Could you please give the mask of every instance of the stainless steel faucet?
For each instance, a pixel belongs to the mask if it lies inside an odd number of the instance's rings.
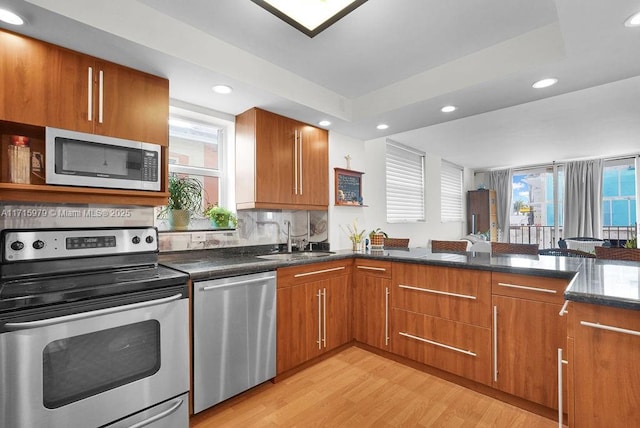
[[[284,223],[287,228],[287,252],[291,253],[292,251],[291,229],[291,225],[290,221],[286,220],[285,219]]]

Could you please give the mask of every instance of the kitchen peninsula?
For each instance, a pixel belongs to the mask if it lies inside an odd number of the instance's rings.
[[[196,281],[277,270],[278,288],[277,317],[281,325],[294,305],[285,305],[285,295],[299,285],[283,278],[306,278],[304,286],[314,282],[315,272],[322,272],[315,285],[326,291],[325,283],[334,275],[348,275],[349,280],[345,305],[348,321],[341,324],[345,335],[331,346],[347,346],[352,342],[374,352],[454,375],[463,385],[475,384],[480,391],[502,398],[514,396],[514,403],[548,416],[558,411],[569,414],[570,426],[598,426],[606,413],[610,426],[619,426],[639,416],[637,407],[626,404],[638,402],[638,373],[631,364],[638,340],[635,332],[640,331],[640,264],[545,256],[512,256],[492,257],[486,253],[434,253],[424,248],[361,253],[340,251],[317,257],[293,257],[281,260],[264,260],[244,247],[242,254],[234,253],[234,249],[165,253],[159,257],[162,264],[187,272]],[[284,338],[278,337],[278,378],[314,363],[323,354],[303,352],[296,362],[300,366],[282,365]],[[315,330],[308,333],[312,348],[325,337],[341,337],[326,326],[324,331],[313,321],[319,317],[314,306],[307,315]],[[359,332],[377,325],[379,341],[367,341]],[[618,342],[621,347],[615,354],[602,348]],[[528,330],[512,332],[509,328],[522,326]],[[594,393],[607,407],[594,403]],[[518,352],[519,365],[513,365],[516,355],[507,352]],[[565,367],[557,377],[559,364]],[[613,327],[607,330],[592,325]],[[558,349],[565,355],[558,359]],[[564,299],[570,302],[563,308]]]

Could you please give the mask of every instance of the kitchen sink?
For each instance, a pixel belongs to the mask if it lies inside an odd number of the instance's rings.
[[[334,252],[320,251],[302,251],[304,252],[281,253],[277,253],[261,255],[257,256],[259,258],[269,260],[300,260],[331,256],[330,255]]]

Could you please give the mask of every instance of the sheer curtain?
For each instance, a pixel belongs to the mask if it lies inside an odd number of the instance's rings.
[[[589,237],[600,238],[602,229],[602,197],[603,163],[602,159],[566,163],[565,168],[564,222],[564,237]]]
[[[496,204],[498,228],[500,232],[498,240],[502,242],[509,242],[509,234],[512,191],[512,169],[505,169],[507,170],[490,171],[488,175],[488,183],[489,189],[495,190],[497,199]]]

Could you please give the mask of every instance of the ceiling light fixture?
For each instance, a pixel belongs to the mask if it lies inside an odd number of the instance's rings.
[[[331,122],[327,120],[323,120],[319,122],[319,125],[322,126],[326,127],[327,126],[331,125]]]
[[[558,82],[558,79],[554,78],[546,78],[536,82],[531,86],[536,89],[540,89],[552,86]]]
[[[232,88],[230,86],[226,85],[216,85],[212,87],[212,89],[213,91],[219,94],[228,94],[232,92]]]
[[[310,37],[315,36],[367,1],[368,0],[300,0],[296,1],[284,0],[250,0]]]
[[[626,20],[624,24],[627,27],[636,27],[640,26],[640,12],[637,12]]]
[[[16,25],[23,25],[24,23],[24,19],[12,12],[4,9],[0,9],[0,21],[2,21],[9,24]]]
[[[389,126],[386,124],[380,124],[375,127],[379,130],[383,130],[388,129]]]
[[[458,108],[457,107],[452,105],[448,105],[441,108],[441,111],[445,113],[449,113],[454,111]]]

